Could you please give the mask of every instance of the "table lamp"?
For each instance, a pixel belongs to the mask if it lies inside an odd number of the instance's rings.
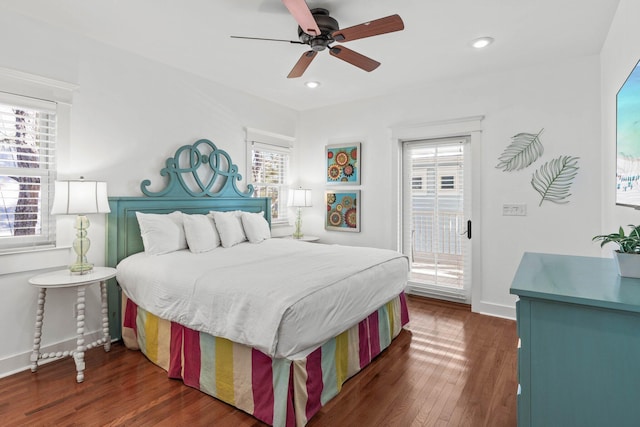
[[[85,274],[93,269],[93,264],[88,263],[86,255],[90,247],[90,241],[86,234],[90,224],[86,214],[105,213],[110,213],[107,195],[107,182],[101,182],[84,180],[81,176],[80,180],[55,181],[55,195],[51,214],[59,214],[64,215],[77,214],[75,224],[76,232],[76,237],[73,243],[73,248],[77,256],[76,262],[69,267],[70,271],[77,274]]]
[[[301,230],[301,207],[311,207],[311,190],[299,188],[291,191],[291,195],[289,205],[297,208],[297,214],[296,218],[295,231],[292,236],[295,239],[299,239],[303,237]]]

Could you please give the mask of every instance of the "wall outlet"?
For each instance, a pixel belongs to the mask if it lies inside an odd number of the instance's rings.
[[[503,204],[503,216],[526,216],[526,204]]]

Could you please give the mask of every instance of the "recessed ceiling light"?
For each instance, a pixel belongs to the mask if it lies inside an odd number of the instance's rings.
[[[494,39],[491,37],[482,37],[476,39],[472,41],[471,45],[475,48],[480,49],[486,47],[491,44],[493,43]]]
[[[312,89],[316,88],[320,86],[320,83],[316,81],[309,81],[305,83],[305,86]]]

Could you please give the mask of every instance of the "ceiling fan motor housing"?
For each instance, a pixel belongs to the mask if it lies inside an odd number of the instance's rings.
[[[325,50],[334,40],[331,34],[339,29],[339,24],[335,19],[329,16],[329,12],[327,9],[319,8],[311,9],[311,12],[321,32],[321,34],[317,36],[310,35],[304,32],[300,26],[298,26],[298,30],[299,40],[305,44],[309,44],[312,50],[317,51]]]

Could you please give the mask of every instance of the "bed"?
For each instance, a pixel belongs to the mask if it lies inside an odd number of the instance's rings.
[[[167,371],[168,375],[240,409],[265,423],[276,426],[302,426],[340,391],[344,382],[364,368],[389,345],[409,320],[404,290],[408,272],[408,259],[395,251],[301,242],[297,240],[269,238],[270,198],[252,197],[252,185],[242,192],[235,184],[242,179],[228,154],[208,140],[200,140],[193,144],[180,147],[160,172],[167,184],[161,191],[152,191],[149,179],[140,183],[144,197],[112,197],[107,225],[107,263],[118,268],[117,284],[110,288],[110,307],[120,307],[121,323],[112,326],[112,336],[121,336],[127,347],[142,351],[149,360]],[[167,240],[149,238],[149,219],[165,221],[156,227],[166,232],[169,217],[181,224],[189,240],[186,248],[179,246],[168,252],[152,253]],[[203,233],[189,224],[208,216],[219,233],[220,245],[200,251]],[[236,220],[244,224],[245,240],[230,242],[228,224],[237,225]]]

